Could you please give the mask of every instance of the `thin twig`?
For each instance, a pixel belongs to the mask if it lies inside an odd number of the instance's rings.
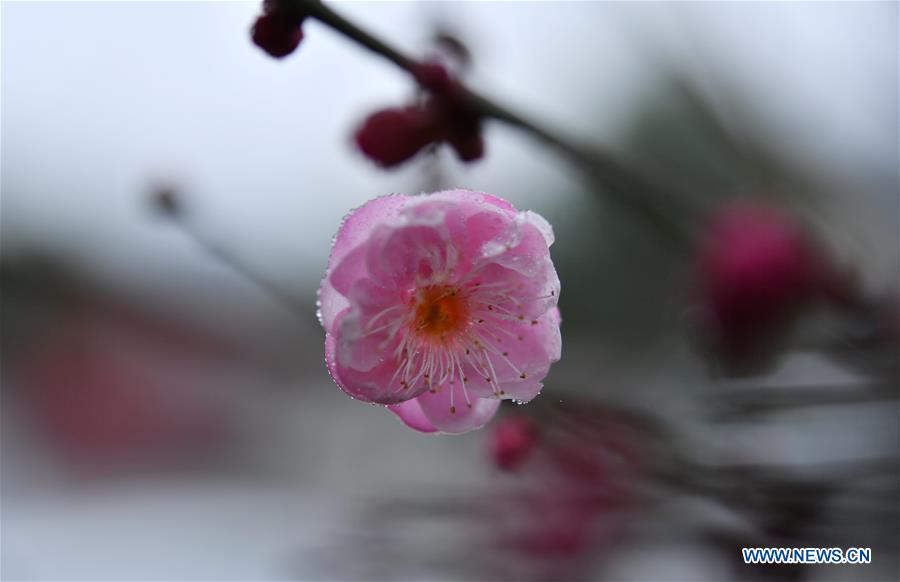
[[[313,323],[309,316],[312,312],[311,307],[300,301],[261,274],[257,273],[254,269],[221,246],[210,240],[202,234],[185,218],[180,213],[172,214],[173,223],[193,242],[206,253],[236,273],[252,283],[272,299],[299,319]]]
[[[726,421],[743,420],[767,413],[778,413],[799,408],[838,405],[837,406],[896,400],[899,398],[896,388],[879,381],[866,381],[841,385],[790,387],[755,386],[750,388],[723,391],[711,398],[709,404],[716,419]]]

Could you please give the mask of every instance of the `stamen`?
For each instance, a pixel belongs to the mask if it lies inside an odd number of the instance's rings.
[[[397,310],[403,309],[407,306],[400,304],[398,305],[394,305],[383,310],[369,319],[366,328],[369,329],[379,319],[388,313]]]
[[[410,301],[381,310],[367,321],[364,335],[385,334],[384,349],[392,342],[397,342],[393,352],[398,365],[389,383],[404,391],[421,388],[424,381],[430,393],[437,394],[443,386],[450,390],[449,406],[452,415],[456,413],[457,407],[455,392],[458,384],[469,409],[473,404],[466,385],[470,382],[465,370],[478,372],[492,388],[495,397],[505,396],[492,359],[499,358],[522,380],[528,377],[510,358],[510,352],[499,348],[505,338],[524,341],[524,335],[515,333],[510,323],[526,321],[526,303],[555,296],[555,290],[551,290],[549,296],[520,299],[522,288],[507,281],[487,282],[471,279],[468,275],[453,285],[442,283],[449,280],[447,264],[452,261],[429,250],[426,261],[432,267],[427,282],[420,282]],[[538,319],[533,319],[530,325],[538,325]]]

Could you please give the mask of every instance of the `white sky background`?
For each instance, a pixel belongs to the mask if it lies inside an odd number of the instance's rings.
[[[139,287],[172,284],[166,273],[209,275],[218,269],[166,224],[148,219],[143,199],[149,179],[179,178],[199,208],[204,230],[291,285],[312,284],[323,272],[331,237],[346,211],[377,195],[415,189],[418,175],[414,164],[399,172],[379,171],[352,149],[350,135],[358,120],[377,107],[402,103],[410,93],[409,80],[397,70],[316,23],[306,23],[306,37],[298,52],[282,61],[271,60],[249,42],[248,29],[260,7],[256,2],[201,3],[4,3],[2,7],[2,204],[4,253],[26,240],[68,252],[87,268]],[[862,167],[886,180],[896,171],[897,102],[897,3],[695,3],[339,3],[338,10],[412,53],[426,48],[431,18],[442,15],[469,39],[477,63],[472,84],[520,110],[586,140],[612,141],[634,95],[652,72],[637,49],[644,41],[715,71],[717,83],[742,88],[802,157],[838,171]],[[487,131],[488,158],[470,167],[450,161],[455,184],[503,195],[518,205],[541,210],[562,202],[575,176],[556,157],[517,132],[492,124]],[[882,199],[879,204],[896,215],[896,201]],[[897,222],[881,212],[884,229]]]

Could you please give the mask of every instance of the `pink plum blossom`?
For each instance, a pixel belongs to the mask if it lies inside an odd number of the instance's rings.
[[[561,355],[560,317],[557,306],[560,284],[548,250],[554,239],[550,225],[538,214],[528,211],[520,212],[502,198],[460,189],[419,196],[391,195],[374,199],[349,214],[339,229],[319,293],[321,322],[326,332],[326,363],[333,380],[345,392],[358,400],[385,405],[410,427],[421,432],[462,433],[482,426],[494,416],[502,399],[526,402],[536,397],[551,366]]]

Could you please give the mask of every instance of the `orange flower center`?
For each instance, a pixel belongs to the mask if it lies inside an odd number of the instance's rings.
[[[416,297],[416,309],[414,322],[415,330],[418,332],[442,338],[446,333],[458,331],[464,327],[468,319],[468,306],[456,288],[445,286],[433,286],[418,290]]]

